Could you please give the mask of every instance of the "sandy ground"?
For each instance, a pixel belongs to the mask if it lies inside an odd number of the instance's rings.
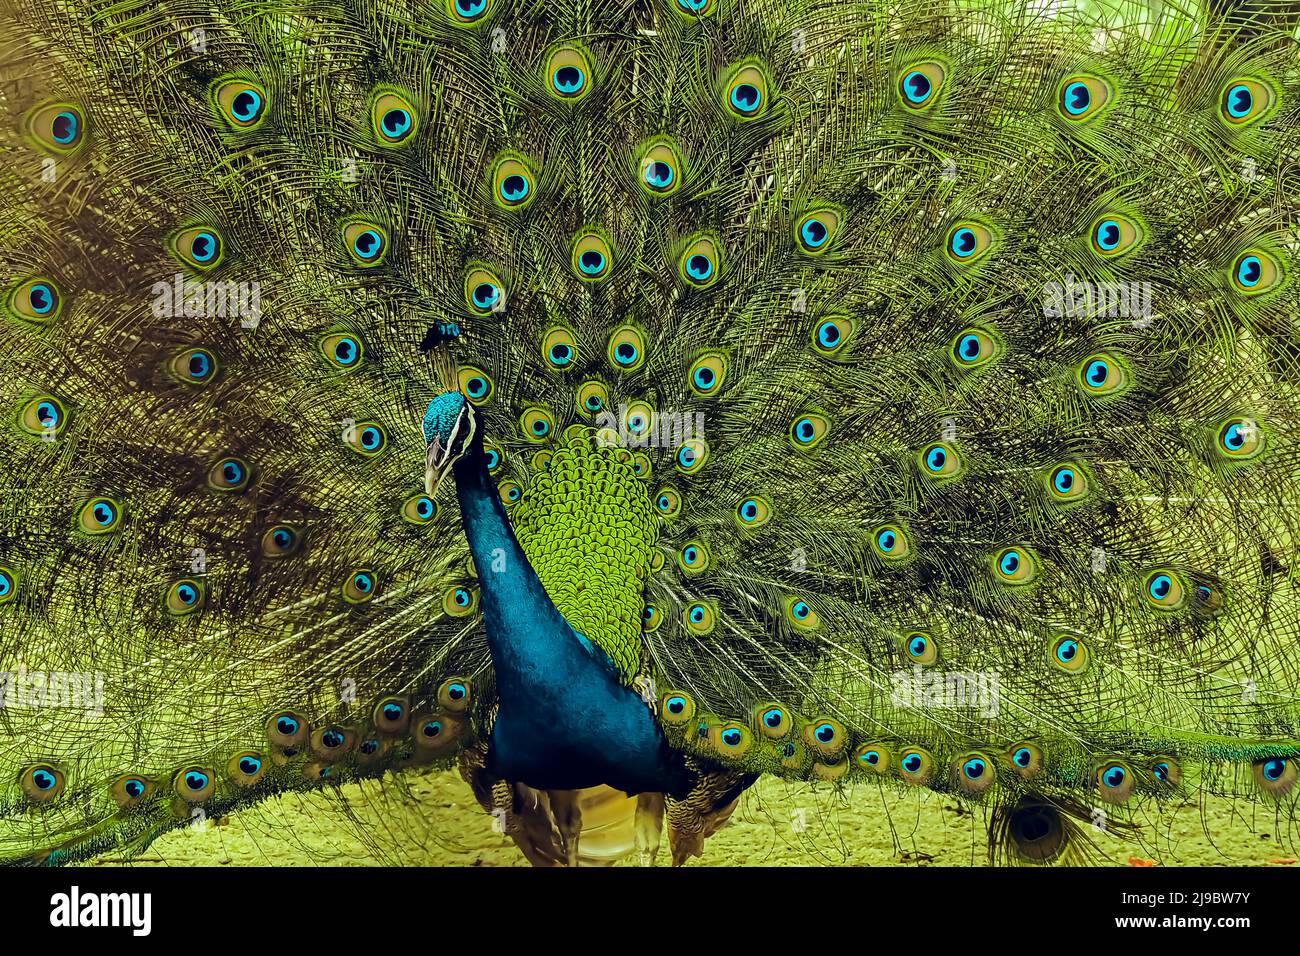
[[[525,861],[506,836],[493,832],[490,818],[477,807],[466,785],[454,773],[434,773],[380,789],[348,786],[333,794],[287,795],[253,811],[167,834],[130,865],[343,865],[524,866]],[[859,787],[840,797],[825,788],[815,791],[769,779],[748,791],[732,822],[708,841],[705,858],[688,864],[711,866],[987,866],[983,817],[959,808],[955,801],[927,791],[904,795]],[[1297,833],[1276,835],[1270,807],[1241,801],[1211,800],[1203,808],[1191,803],[1148,827],[1145,842],[1136,845],[1101,836],[1099,844],[1108,857],[1095,861],[1104,865],[1214,865],[1297,866]],[[123,861],[105,858],[89,865],[121,865]],[[667,845],[660,849],[659,864],[667,863]]]

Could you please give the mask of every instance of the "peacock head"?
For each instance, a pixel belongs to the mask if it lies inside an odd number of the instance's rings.
[[[477,432],[478,424],[475,409],[459,391],[448,391],[437,396],[430,402],[423,420],[423,430],[427,445],[426,466],[426,492],[432,495],[455,463],[465,455]]]

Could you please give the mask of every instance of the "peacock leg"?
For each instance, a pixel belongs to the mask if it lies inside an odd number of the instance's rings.
[[[582,828],[582,814],[580,804],[582,790],[549,790],[552,817],[559,832],[568,867],[579,867],[579,845]]]
[[[660,845],[665,807],[665,799],[663,793],[642,793],[637,798],[635,818],[635,827],[636,845],[642,866],[654,866]]]

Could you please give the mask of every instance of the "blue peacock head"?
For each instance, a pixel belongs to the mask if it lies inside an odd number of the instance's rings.
[[[423,421],[423,430],[426,442],[426,492],[432,495],[455,463],[463,457],[470,446],[477,431],[477,417],[473,407],[460,391],[448,391],[438,395],[429,403]]]

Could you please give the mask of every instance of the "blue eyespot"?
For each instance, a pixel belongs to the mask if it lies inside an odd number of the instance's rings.
[[[396,722],[400,720],[404,713],[404,709],[400,704],[389,702],[382,707],[382,714],[385,721],[392,722]]]
[[[200,771],[195,770],[187,771],[184,777],[184,781],[187,787],[193,791],[201,791],[207,787],[209,783],[209,779],[208,775]]]
[[[698,557],[698,553],[695,547],[689,547],[683,551],[683,558],[688,564],[695,563]]]
[[[745,114],[753,113],[758,109],[761,102],[761,92],[755,84],[745,83],[740,83],[732,88],[730,95],[730,101],[733,108],[738,112]]]
[[[229,484],[234,485],[239,483],[243,478],[244,472],[241,466],[236,461],[227,461],[222,468],[222,474],[225,481]]]
[[[456,7],[459,14],[465,19],[472,19],[482,14],[486,9],[488,0],[456,0]]]
[[[77,137],[78,117],[74,112],[64,111],[57,114],[52,125],[52,135],[55,141],[61,145],[65,145],[73,141]]]
[[[712,387],[716,380],[716,374],[713,369],[706,365],[702,365],[695,370],[693,376],[693,380],[696,387],[702,391],[706,391]]]
[[[500,196],[506,201],[512,203],[519,203],[527,196],[530,191],[528,180],[523,175],[513,174],[505,177],[500,183]]]
[[[1002,573],[1007,576],[1011,576],[1015,574],[1019,568],[1021,563],[1021,559],[1018,552],[1012,550],[1005,553],[1002,557],[999,566]]]
[[[986,764],[984,760],[978,757],[969,759],[963,763],[962,772],[965,777],[972,780],[978,780],[982,778],[987,768]]]
[[[46,770],[38,768],[32,772],[31,777],[32,781],[39,790],[46,791],[51,789],[57,784],[57,779],[53,774]]]
[[[1079,646],[1076,640],[1071,639],[1067,639],[1062,641],[1057,645],[1055,653],[1058,660],[1064,664],[1069,664],[1075,659],[1079,652]]]
[[[791,614],[798,620],[803,620],[809,617],[811,613],[811,608],[804,600],[798,600],[791,607]]]
[[[378,751],[380,747],[380,741],[373,738],[369,738],[360,745],[359,749],[362,754],[368,756]]]
[[[811,248],[818,248],[824,244],[829,236],[829,232],[825,224],[812,217],[803,223],[800,232],[801,237],[805,245]]]
[[[1162,761],[1155,764],[1152,769],[1155,776],[1162,783],[1168,781],[1170,770],[1168,763]]]
[[[321,745],[328,749],[335,749],[343,745],[345,738],[341,732],[332,728],[328,728],[322,733],[321,740]]]
[[[1240,285],[1249,288],[1258,285],[1262,277],[1263,273],[1261,262],[1258,257],[1251,255],[1242,258],[1237,267],[1237,280]]]
[[[606,259],[603,253],[595,249],[589,249],[582,252],[578,260],[580,270],[586,275],[593,276],[599,275],[606,269]]]
[[[837,323],[833,321],[825,321],[818,326],[817,333],[818,341],[821,346],[828,349],[833,348],[841,341],[841,332]]]
[[[703,609],[697,606],[691,609],[689,616],[690,621],[697,624],[703,622],[705,618],[705,613]]]
[[[240,758],[238,765],[240,771],[248,776],[254,776],[259,772],[262,766],[261,760],[252,756],[246,755]]]
[[[382,441],[382,436],[378,429],[372,426],[363,429],[360,438],[360,444],[369,451],[379,447]]]
[[[210,356],[206,353],[200,351],[192,354],[189,359],[188,368],[189,374],[192,379],[201,380],[207,377],[210,373],[212,369],[212,361]]]
[[[246,88],[235,96],[231,103],[231,111],[235,118],[243,122],[249,122],[256,118],[262,108],[262,98],[258,92],[250,88]]]
[[[947,452],[941,447],[936,446],[930,450],[926,457],[926,465],[929,470],[933,472],[941,472],[944,468],[947,462]]]
[[[877,534],[876,543],[878,548],[882,551],[887,553],[893,551],[897,542],[897,537],[895,532],[890,529],[884,529]]]
[[[739,746],[743,739],[742,733],[737,728],[728,728],[722,732],[721,737],[723,743],[730,747]]]
[[[635,345],[629,342],[623,342],[618,344],[614,351],[614,356],[617,363],[624,366],[629,366],[635,364],[639,355],[639,351]]]
[[[954,232],[950,240],[950,249],[953,255],[959,258],[967,258],[977,251],[978,241],[975,232],[968,227],[962,227]]]
[[[1053,476],[1053,487],[1059,492],[1063,494],[1068,494],[1074,486],[1075,482],[1075,475],[1073,470],[1067,467],[1063,467],[1056,470]]]
[[[981,356],[982,346],[979,336],[975,334],[967,334],[960,339],[956,352],[959,360],[968,363],[976,361]]]
[[[1112,219],[1108,219],[1099,223],[1096,228],[1095,237],[1097,246],[1104,251],[1111,251],[1119,246],[1121,238],[1121,228],[1118,222]]]
[[[1126,772],[1123,767],[1114,764],[1103,773],[1102,779],[1105,786],[1112,789],[1121,786],[1126,778]]]
[[[1152,577],[1148,584],[1148,592],[1151,597],[1158,601],[1162,600],[1168,596],[1173,587],[1172,579],[1167,575],[1163,574],[1159,574]]]
[[[915,70],[908,73],[902,81],[902,90],[909,103],[920,105],[926,102],[931,95],[933,87],[930,79],[923,71]]]
[[[353,243],[354,251],[359,259],[366,260],[375,258],[381,250],[383,245],[382,238],[376,230],[365,230],[356,236]]]
[[[1234,118],[1240,119],[1249,115],[1253,107],[1253,95],[1249,87],[1242,84],[1238,84],[1230,89],[1226,96],[1226,107],[1229,114]]]
[[[453,683],[448,686],[446,691],[448,698],[454,701],[458,701],[462,699],[466,696],[467,692],[465,685],[458,683]]]
[[[36,415],[41,425],[47,428],[57,427],[60,422],[60,414],[58,406],[51,402],[46,401],[38,404],[36,410]]]
[[[354,575],[352,583],[356,590],[362,593],[368,593],[373,589],[374,581],[371,575],[363,572]]]
[[[1090,363],[1085,372],[1085,379],[1088,384],[1095,388],[1099,388],[1105,385],[1109,377],[1109,364],[1104,360],[1097,359]]]
[[[177,587],[175,594],[180,601],[187,606],[191,606],[198,600],[198,594],[196,589],[191,584],[182,584]]]
[[[145,786],[142,780],[131,778],[123,782],[123,790],[127,796],[134,799],[140,797],[145,791]]]
[[[1262,769],[1263,776],[1270,781],[1276,781],[1282,777],[1287,767],[1287,760],[1284,758],[1273,758],[1264,763]]]
[[[495,469],[499,466],[501,459],[499,452],[494,449],[486,449],[486,455],[488,462],[488,467],[490,471]]]
[[[669,163],[659,160],[646,162],[642,176],[649,187],[660,191],[668,189],[672,184],[675,178],[675,171]]]
[[[759,511],[758,505],[756,501],[752,499],[748,499],[740,504],[739,513],[742,520],[747,523],[753,522],[757,518]]]
[[[459,606],[464,607],[468,607],[472,599],[469,591],[464,588],[458,588],[454,591],[453,598],[454,602]]]
[[[824,723],[817,726],[814,730],[814,735],[818,741],[825,744],[829,744],[834,740],[836,733],[834,726],[828,723]]]
[[[335,358],[338,363],[345,366],[352,364],[356,361],[360,353],[360,348],[356,340],[350,337],[342,337],[336,342],[333,352]]]
[[[879,763],[881,758],[880,753],[876,750],[868,750],[862,754],[860,759],[873,766]]]
[[[687,704],[686,700],[679,696],[675,696],[668,699],[665,705],[666,709],[671,713],[676,714],[681,714],[686,710]]]
[[[688,257],[685,268],[689,277],[698,282],[707,281],[713,273],[714,268],[711,260],[703,254],[697,253]]]
[[[921,769],[923,762],[919,754],[911,752],[905,755],[901,763],[902,767],[910,773],[916,773]]]
[[[925,653],[928,643],[924,636],[917,635],[911,639],[908,645],[908,651],[909,655],[915,658],[921,658]]]
[[[552,82],[556,91],[563,95],[572,96],[580,92],[585,84],[585,77],[582,70],[578,67],[573,65],[565,65],[555,71],[552,77]]]
[[[775,708],[766,711],[763,716],[763,721],[768,727],[775,728],[780,727],[785,718],[783,711]]]
[[[0,569],[0,599],[7,597],[11,592],[13,588],[13,582],[11,576],[7,571]]]
[[[1063,104],[1066,111],[1073,116],[1078,116],[1088,111],[1092,101],[1092,94],[1086,83],[1076,81],[1068,85],[1063,92]]]
[[[286,737],[291,737],[297,734],[300,728],[299,722],[295,719],[286,715],[281,715],[276,722],[276,727],[279,734]]]
[[[816,426],[812,419],[805,417],[794,424],[793,433],[795,440],[802,444],[810,443],[816,436]]]
[[[493,306],[500,297],[500,289],[492,283],[483,282],[476,285],[472,293],[472,297],[476,307],[485,310]]]
[[[443,729],[440,721],[434,720],[425,723],[422,728],[422,734],[428,738],[435,738],[441,734]]]
[[[100,501],[92,510],[92,514],[96,522],[102,526],[107,526],[113,524],[117,516],[116,510],[112,504],[105,501]]]
[[[193,235],[190,247],[190,255],[196,263],[205,263],[214,259],[219,251],[219,242],[213,234],[205,231]]]
[[[43,283],[37,283],[30,287],[28,297],[32,310],[38,314],[44,315],[52,311],[56,303],[57,298],[49,286]]]
[[[677,457],[677,463],[683,467],[690,467],[694,465],[698,457],[695,449],[690,446],[683,446],[679,451]]]
[[[405,135],[411,128],[412,120],[410,113],[404,108],[394,108],[387,111],[384,115],[381,122],[383,134],[390,139],[398,139]]]
[[[569,345],[562,343],[556,343],[550,350],[549,355],[551,363],[559,368],[568,365],[572,360],[573,354],[573,350]],[[538,424],[545,424],[540,422]],[[534,428],[536,431],[536,424]]]
[[[1028,747],[1023,747],[1014,752],[1012,759],[1014,763],[1023,768],[1028,768],[1032,762],[1032,753]]]

